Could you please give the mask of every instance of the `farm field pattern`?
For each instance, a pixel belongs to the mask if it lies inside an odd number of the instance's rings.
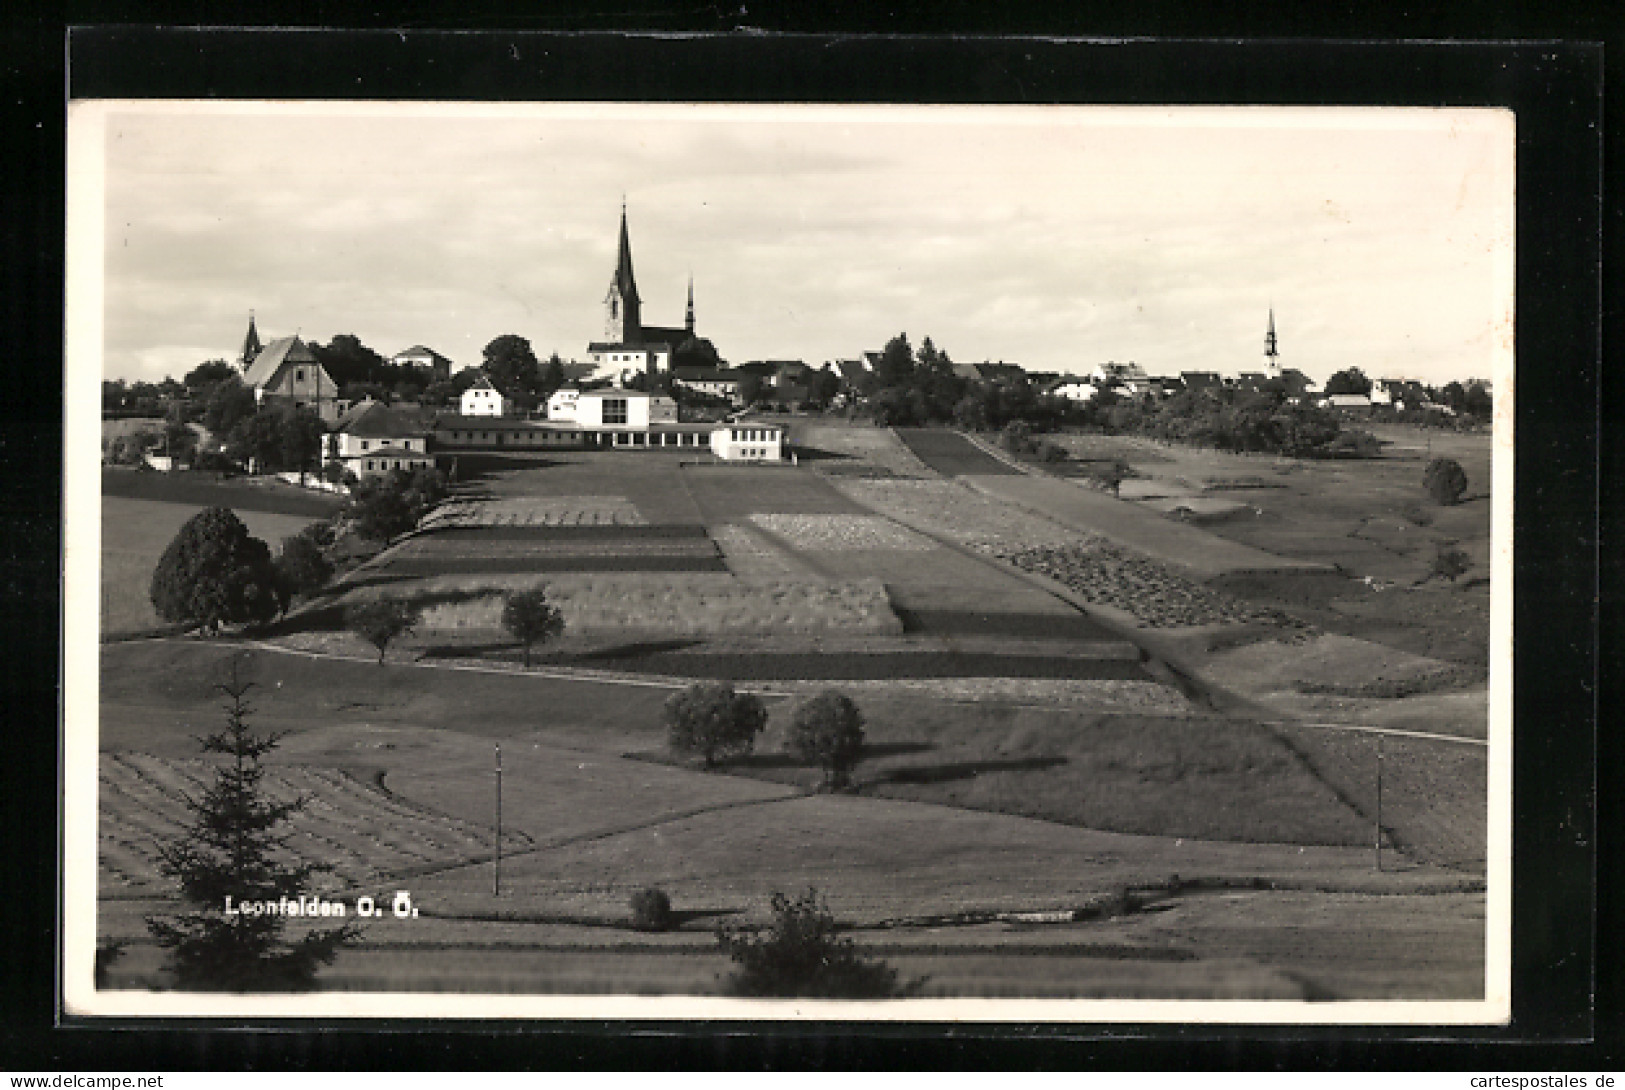
[[[256,653],[261,729],[290,731],[273,759],[274,784],[316,801],[292,850],[335,866],[331,880],[351,892],[409,885],[425,920],[341,954],[323,986],[535,992],[714,992],[727,966],[708,934],[718,921],[761,920],[768,892],[818,886],[858,940],[908,973],[930,973],[928,994],[1210,998],[1472,998],[1482,983],[1483,750],[1400,741],[1388,751],[1393,787],[1384,809],[1389,868],[1372,869],[1369,739],[1210,716],[1141,665],[1123,627],[1208,633],[1212,662],[1318,637],[1274,575],[1212,579],[1227,558],[1277,547],[1275,572],[1323,568],[1294,560],[1289,533],[1216,546],[1194,567],[1137,553],[1078,512],[1120,502],[1092,494],[1058,514],[1043,510],[1049,484],[1014,473],[955,437],[797,424],[798,468],[689,465],[662,452],[465,458],[465,491],[427,526],[351,575],[344,599],[410,592],[443,597],[382,669],[371,651],[341,631],[295,633]],[[139,921],[165,904],[146,840],[177,827],[177,791],[200,774],[191,738],[219,718],[208,686],[229,649],[171,640],[103,648],[103,933],[135,944],[118,986],[148,987],[158,964]],[[701,772],[665,755],[658,708],[686,677],[718,676],[764,687],[771,719],[755,755],[722,772]],[[819,794],[818,773],[787,753],[787,718],[796,698],[830,683],[854,695],[869,723],[855,794]],[[497,620],[502,589],[546,585],[572,628],[547,663],[594,669],[524,676]],[[1081,911],[1138,889],[1162,907],[1032,930],[974,922],[988,912]],[[626,897],[649,884],[667,889],[686,924],[669,937],[626,932]],[[491,898],[491,746],[500,739],[507,768],[503,897]],[[1194,478],[1191,461],[1145,448],[1143,466],[1179,470],[1175,494]],[[1109,608],[1088,617],[1021,567]],[[400,826],[381,840],[359,830],[379,812]],[[1393,940],[1385,955],[1332,936]],[[1134,506],[1136,534],[1165,514]],[[1406,667],[1442,685],[1434,658]],[[702,561],[713,571],[674,572],[661,565]],[[1317,939],[1272,943],[1272,928]],[[1053,558],[1084,559],[1070,580]],[[1172,523],[1189,543],[1211,531]]]

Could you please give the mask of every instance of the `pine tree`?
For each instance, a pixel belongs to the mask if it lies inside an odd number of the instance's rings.
[[[331,962],[340,948],[359,937],[354,924],[312,930],[293,942],[285,938],[286,918],[278,914],[226,913],[227,897],[236,906],[292,899],[309,892],[307,882],[325,866],[286,862],[285,837],[277,831],[308,800],[274,801],[265,791],[261,758],[278,744],[279,736],[256,735],[247,724],[253,710],[246,698],[253,685],[241,677],[241,660],[233,659],[228,679],[216,686],[226,697],[227,727],[201,740],[203,752],[224,755],[212,785],[198,798],[186,800],[195,820],[184,834],[159,848],[162,873],[178,882],[183,899],[196,908],[174,920],[148,919],[148,928],[159,944],[169,951],[176,982],[184,990],[266,992],[311,989],[318,968]]]

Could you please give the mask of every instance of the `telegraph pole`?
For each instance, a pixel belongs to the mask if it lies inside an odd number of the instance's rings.
[[[495,840],[493,897],[500,896],[502,816],[502,768],[500,744],[495,744]]]
[[[1383,758],[1382,737],[1379,733],[1376,742],[1376,813],[1375,846],[1376,869],[1380,872],[1383,868],[1382,859],[1382,809],[1383,787]]]

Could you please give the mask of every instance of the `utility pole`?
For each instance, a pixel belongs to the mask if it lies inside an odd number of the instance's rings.
[[[500,896],[502,817],[502,768],[500,744],[495,744],[495,840],[493,897]]]
[[[1383,788],[1383,756],[1382,737],[1379,733],[1376,742],[1376,811],[1375,848],[1376,868],[1379,872],[1383,870],[1382,857],[1382,810]]]

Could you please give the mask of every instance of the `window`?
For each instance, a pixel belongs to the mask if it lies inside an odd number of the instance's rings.
[[[365,451],[369,449],[369,441],[364,439],[360,441],[360,450]]]
[[[628,413],[628,400],[624,398],[607,398],[603,400],[602,411],[602,421],[605,425],[618,424],[623,425],[627,423]]]
[[[295,381],[301,383],[305,381],[305,374],[304,369],[300,368],[295,371]]]
[[[368,471],[372,471],[374,468],[374,461],[370,459],[366,461],[366,467]]]

